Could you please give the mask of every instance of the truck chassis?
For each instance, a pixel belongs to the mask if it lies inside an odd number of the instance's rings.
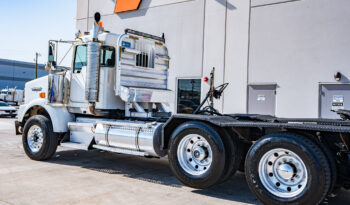
[[[138,150],[112,147],[118,144],[109,143],[105,138],[114,136],[110,133],[98,133],[98,126],[89,119],[80,118],[86,123],[73,123],[69,125],[71,133],[53,133],[50,117],[44,113],[30,117],[25,124],[17,123],[17,126],[24,126],[23,143],[27,155],[34,160],[47,160],[54,154],[58,145],[73,148],[86,150],[99,149],[118,153],[149,157],[161,157],[168,155],[170,165],[173,172],[178,179],[187,186],[204,189],[226,181],[238,170],[245,172],[247,181],[250,188],[261,201],[267,204],[291,203],[302,204],[318,204],[341,188],[350,188],[350,120],[315,119],[299,119],[277,118],[272,116],[241,114],[216,116],[212,115],[174,115],[167,120],[163,119],[149,121],[130,119],[126,119],[125,123],[133,122],[136,126],[135,144]],[[117,120],[101,119],[107,129],[113,130],[113,126],[118,126]],[[84,137],[91,136],[84,144],[74,142],[77,133]],[[99,135],[106,144],[96,144]],[[349,117],[348,111],[341,111],[343,115]],[[155,129],[147,123],[157,124]],[[122,131],[119,126],[113,133]],[[127,130],[134,132],[135,129],[131,129],[129,124]],[[115,135],[117,141],[123,139]],[[95,128],[95,132],[91,132],[91,128]]]

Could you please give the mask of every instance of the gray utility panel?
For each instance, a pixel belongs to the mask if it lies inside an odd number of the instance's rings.
[[[319,99],[320,101],[319,112],[319,116],[322,118],[339,118],[339,116],[334,112],[331,110],[346,109],[350,109],[350,84],[321,84],[320,87],[320,95]]]
[[[248,113],[251,114],[275,115],[276,105],[276,85],[249,85],[248,88]]]

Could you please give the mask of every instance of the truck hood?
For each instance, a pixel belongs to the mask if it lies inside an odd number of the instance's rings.
[[[48,94],[48,76],[43,76],[45,77],[38,78],[38,79],[27,82],[25,86],[25,104],[26,104],[36,99],[40,98],[40,93],[45,92],[47,98]]]

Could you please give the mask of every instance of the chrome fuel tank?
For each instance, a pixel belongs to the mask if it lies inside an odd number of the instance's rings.
[[[160,144],[159,146],[161,132],[163,123],[148,123],[142,122],[122,121],[118,121],[108,122],[104,121],[104,122],[97,123],[94,132],[94,136],[96,144],[99,145],[117,148],[145,152],[147,156],[161,157],[166,155],[159,150]]]

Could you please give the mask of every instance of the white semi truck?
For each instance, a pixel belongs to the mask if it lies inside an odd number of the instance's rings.
[[[25,104],[20,106],[16,127],[23,130],[23,146],[26,153],[32,160],[48,160],[55,152],[58,146],[87,150],[99,149],[124,154],[159,158],[168,155],[169,163],[174,174],[183,184],[196,188],[203,189],[226,181],[239,169],[245,171],[248,184],[251,189],[264,204],[318,204],[340,187],[350,188],[350,112],[346,110],[337,110],[342,119],[337,120],[323,119],[286,119],[269,116],[241,114],[221,114],[214,109],[213,98],[219,98],[228,84],[214,88],[213,83],[214,73],[212,73],[210,90],[204,101],[193,114],[183,115],[172,115],[169,111],[169,104],[174,102],[174,93],[168,89],[168,72],[170,59],[164,38],[127,29],[125,34],[115,34],[104,31],[99,24],[100,16],[97,12],[93,30],[71,42],[74,49],[72,68],[59,67],[54,56],[59,41],[49,41],[49,62],[46,68],[50,70],[49,75],[27,83],[25,89]],[[203,108],[206,101],[210,102],[208,106]]]
[[[16,88],[8,88],[1,90],[0,96],[0,100],[1,100],[8,103],[13,104],[19,105],[20,104],[24,102],[24,91]]]

